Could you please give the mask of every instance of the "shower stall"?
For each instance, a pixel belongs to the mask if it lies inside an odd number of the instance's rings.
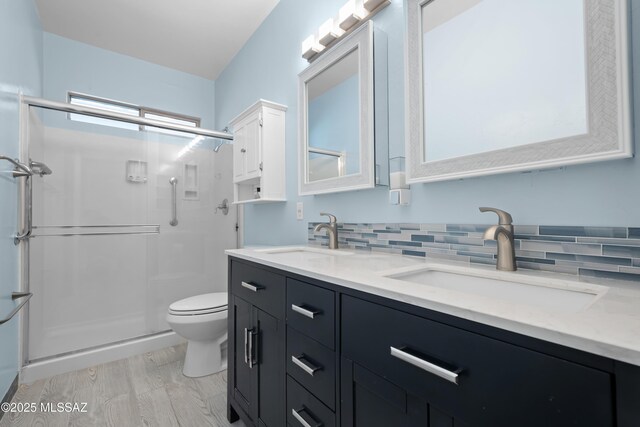
[[[170,331],[165,319],[168,306],[176,300],[199,294],[226,290],[227,275],[225,249],[237,247],[237,210],[226,202],[232,198],[231,148],[219,147],[232,138],[231,134],[183,126],[68,104],[23,97],[21,160],[30,161],[35,174],[23,183],[21,190],[20,236],[23,290],[33,293],[23,324],[23,380],[28,381],[76,367],[88,366],[177,343],[180,339]]]

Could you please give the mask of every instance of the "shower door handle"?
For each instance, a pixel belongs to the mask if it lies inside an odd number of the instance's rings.
[[[173,178],[170,178],[169,182],[172,186],[172,218],[170,222],[168,223],[172,226],[176,226],[178,224],[177,215],[177,183],[178,181],[176,177],[171,177]]]
[[[25,228],[14,237],[14,244],[17,245],[21,242],[29,239],[32,237],[33,227],[32,213],[33,193],[33,181],[32,183],[33,175],[28,175],[25,180],[24,209],[26,215],[25,222]]]

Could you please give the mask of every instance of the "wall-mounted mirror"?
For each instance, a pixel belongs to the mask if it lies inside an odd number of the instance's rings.
[[[413,0],[406,0],[408,41],[406,93],[408,108],[406,157],[408,182],[428,182],[516,171],[531,170],[632,156],[632,148],[630,134],[626,0]]]
[[[369,22],[356,30],[317,59],[299,75],[299,191],[301,195],[318,194],[375,187],[374,123],[373,34],[373,24]]]

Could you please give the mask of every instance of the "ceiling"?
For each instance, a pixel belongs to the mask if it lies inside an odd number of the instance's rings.
[[[280,0],[55,0],[36,0],[44,30],[74,40],[210,79],[215,79],[231,60]]]

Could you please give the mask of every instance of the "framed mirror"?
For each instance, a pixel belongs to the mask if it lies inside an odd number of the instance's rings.
[[[368,21],[317,59],[299,75],[299,195],[309,195],[370,188],[375,186],[374,114],[373,43],[373,24]]]
[[[629,102],[627,0],[414,0],[406,0],[407,20],[406,133],[407,181],[411,183],[447,180],[501,173],[542,169],[632,156],[631,127]]]

